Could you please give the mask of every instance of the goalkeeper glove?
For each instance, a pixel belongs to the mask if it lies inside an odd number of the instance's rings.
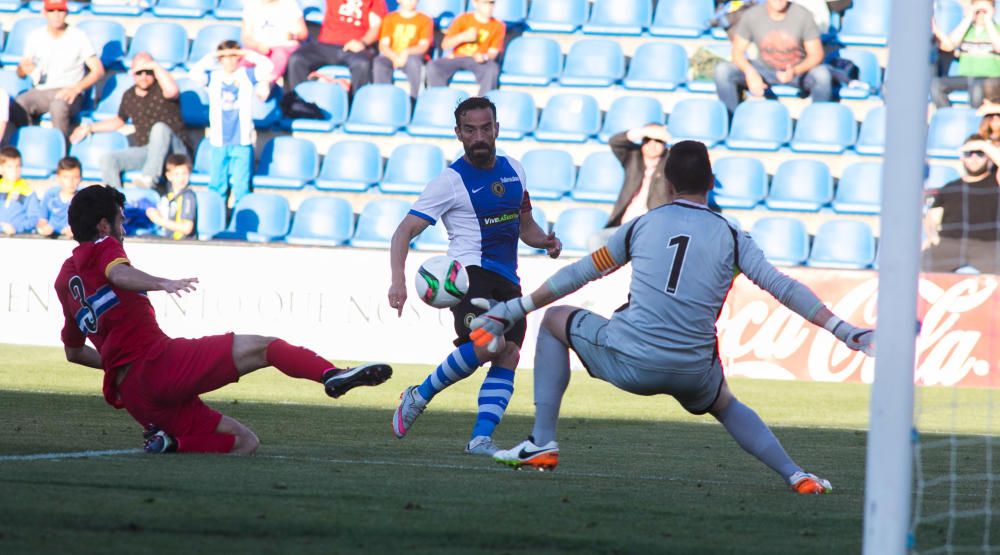
[[[470,326],[471,331],[470,336],[476,346],[486,346],[489,352],[494,353],[498,350],[500,338],[504,333],[510,329],[529,312],[534,309],[530,297],[526,296],[502,302],[498,302],[483,298],[470,299],[470,304],[488,311],[471,321]]]
[[[846,344],[850,349],[862,352],[868,356],[874,356],[874,329],[856,327],[845,321],[833,315],[824,327],[840,340]]]

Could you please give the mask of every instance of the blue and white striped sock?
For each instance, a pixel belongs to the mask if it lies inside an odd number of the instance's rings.
[[[483,436],[491,436],[501,420],[508,405],[514,389],[514,371],[494,366],[490,368],[480,390],[478,400],[479,410],[477,419],[472,432],[472,437]]]
[[[426,401],[430,401],[434,396],[454,383],[468,377],[479,367],[481,363],[476,356],[473,343],[469,342],[462,345],[450,354],[446,358],[425,380],[418,388],[418,392]]]

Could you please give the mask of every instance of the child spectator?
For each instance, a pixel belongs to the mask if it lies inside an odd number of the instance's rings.
[[[456,72],[460,70],[467,70],[473,72],[480,87],[479,92],[480,97],[497,86],[500,69],[497,59],[503,49],[506,27],[504,23],[493,17],[494,0],[474,0],[474,11],[463,14],[456,18],[446,32],[441,44],[443,50],[452,51],[450,55],[430,62],[427,67],[427,81],[429,87],[447,86]]]
[[[21,155],[17,148],[9,146],[0,148],[0,170],[3,176],[0,180],[0,234],[7,236],[31,231],[37,222],[38,200],[30,185],[21,176]]]
[[[250,191],[255,133],[252,115],[253,94],[257,95],[259,99],[266,100],[270,92],[270,78],[273,66],[267,58],[255,52],[242,49],[237,41],[227,40],[219,44],[217,51],[206,56],[192,67],[189,76],[194,80],[208,87],[209,105],[209,128],[206,132],[212,147],[210,179],[209,188],[226,200],[231,187],[233,193],[232,206]],[[252,68],[242,65],[244,60],[256,66]]]
[[[68,222],[68,207],[82,180],[81,173],[81,163],[77,158],[68,156],[60,160],[57,165],[56,178],[58,185],[50,188],[45,193],[40,204],[36,230],[41,235],[55,238],[59,236],[72,238],[72,232]]]
[[[422,81],[422,73],[433,38],[434,24],[430,17],[416,10],[417,0],[400,0],[399,9],[387,15],[382,24],[378,46],[380,54],[373,62],[373,82],[389,84],[393,83],[393,73],[395,69],[402,69],[406,75],[410,88],[410,98],[415,100],[419,93]]]
[[[308,37],[308,31],[301,8],[295,0],[249,0],[244,4],[241,40],[246,47],[268,57],[273,65],[272,83],[284,74],[290,57]]]
[[[195,237],[195,222],[197,211],[197,196],[189,187],[192,165],[190,158],[183,154],[175,154],[168,157],[166,164],[166,176],[168,183],[168,193],[162,198],[158,208],[149,208],[146,213],[151,222],[158,226],[158,233],[162,236],[177,240]]]

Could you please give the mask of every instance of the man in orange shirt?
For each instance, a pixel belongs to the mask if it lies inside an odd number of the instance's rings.
[[[475,9],[456,18],[445,34],[441,44],[444,51],[453,51],[447,57],[431,61],[427,67],[428,87],[447,86],[452,76],[459,70],[468,70],[474,73],[480,86],[479,95],[483,96],[487,92],[496,88],[500,69],[496,60],[503,48],[505,32],[505,24],[493,17],[495,0],[474,0]]]
[[[430,17],[416,10],[418,0],[400,0],[398,10],[387,15],[382,24],[378,46],[380,55],[373,62],[373,83],[392,83],[394,69],[402,69],[406,75],[410,86],[411,99],[417,98],[422,81],[422,71],[433,39],[434,23]]]

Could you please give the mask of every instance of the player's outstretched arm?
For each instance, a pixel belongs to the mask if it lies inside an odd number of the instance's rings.
[[[108,274],[108,279],[112,285],[118,288],[131,291],[163,291],[173,294],[179,294],[183,292],[192,292],[196,290],[197,278],[186,278],[175,280],[153,276],[134,268],[127,264],[117,264],[111,268]]]
[[[400,317],[407,298],[407,292],[405,282],[405,263],[409,250],[410,242],[425,229],[431,222],[409,213],[400,223],[393,235],[390,245],[390,257],[391,283],[388,293],[388,300],[391,307],[396,309]]]

